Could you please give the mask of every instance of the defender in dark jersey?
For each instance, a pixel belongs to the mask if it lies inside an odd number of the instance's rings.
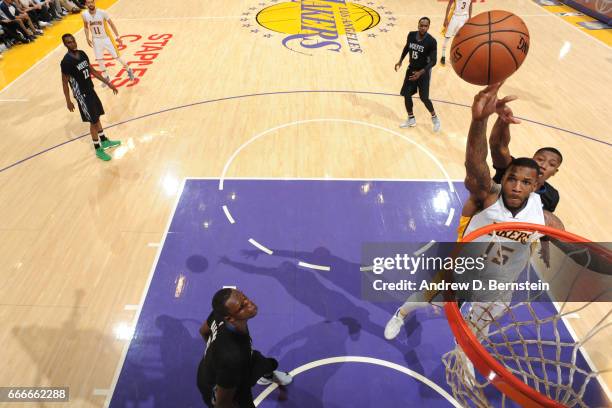
[[[409,32],[406,44],[402,52],[399,62],[395,64],[395,72],[400,68],[405,57],[409,54],[409,65],[400,94],[405,97],[405,105],[408,115],[408,119],[400,125],[401,128],[412,127],[416,126],[416,122],[413,112],[413,104],[412,97],[418,90],[420,99],[425,105],[427,109],[431,114],[434,132],[439,132],[441,125],[440,121],[437,116],[432,103],[429,97],[429,90],[431,75],[431,68],[436,64],[437,56],[437,42],[431,35],[427,33],[430,25],[430,18],[424,17],[419,20],[418,31]]]
[[[234,289],[225,288],[220,290],[214,295],[212,303],[213,310],[200,330],[201,335],[207,342],[207,347],[205,355],[199,365],[197,376],[197,384],[206,405],[212,408],[255,408],[251,388],[256,383],[263,385],[274,383],[281,385],[288,385],[292,380],[291,375],[276,370],[278,363],[275,359],[265,357],[259,352],[252,349],[252,342],[246,322],[257,314],[257,306],[242,293]]]
[[[496,173],[493,179],[496,183],[499,183],[508,167],[514,158],[511,155],[509,149],[510,137],[510,124],[521,122],[513,116],[511,108],[504,104],[502,115],[500,114],[493,127],[489,140],[491,154],[494,168]],[[560,199],[558,191],[546,181],[551,177],[557,173],[562,162],[563,158],[559,150],[552,147],[544,147],[537,150],[533,156],[533,158],[537,163],[540,168],[540,174],[535,192],[540,195],[543,209],[553,213]]]
[[[68,50],[61,63],[62,81],[63,90],[66,100],[67,107],[70,112],[74,112],[74,106],[69,95],[68,85],[70,85],[74,97],[77,101],[82,120],[90,124],[90,130],[97,157],[105,161],[111,160],[111,156],[103,150],[113,147],[119,146],[121,142],[107,139],[100,121],[100,116],[104,114],[104,109],[100,100],[94,89],[94,85],[90,75],[92,75],[105,84],[117,95],[117,88],[106,79],[90,65],[89,59],[85,52],[79,50],[75,38],[70,34],[64,34],[61,39]]]

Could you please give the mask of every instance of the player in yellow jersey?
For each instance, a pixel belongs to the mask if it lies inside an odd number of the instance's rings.
[[[104,51],[107,50],[115,60],[122,64],[126,71],[130,80],[134,81],[134,75],[132,70],[124,60],[120,57],[115,40],[121,45],[121,41],[116,27],[112,21],[107,11],[96,8],[95,0],[86,0],[87,9],[82,14],[85,32],[88,44],[94,49],[94,54],[99,66],[99,70],[106,79],[110,80],[106,68],[104,61]],[[115,36],[113,39],[109,29],[109,25]]]

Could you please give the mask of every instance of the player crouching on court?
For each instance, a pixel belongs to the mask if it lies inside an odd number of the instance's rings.
[[[225,288],[216,292],[212,300],[213,310],[199,331],[207,343],[206,352],[199,365],[197,377],[197,384],[206,405],[211,408],[255,408],[251,388],[256,383],[262,385],[277,384],[283,386],[292,383],[292,377],[287,373],[276,370],[278,363],[275,359],[265,357],[258,351],[252,349],[252,343],[247,322],[257,315],[258,307],[241,292],[235,289]]]
[[[112,158],[103,150],[114,147],[119,146],[121,142],[107,139],[100,121],[100,116],[105,114],[101,101],[95,91],[91,75],[107,85],[116,95],[119,91],[105,78],[101,74],[91,67],[87,54],[79,49],[74,36],[70,34],[64,34],[61,39],[68,50],[61,63],[62,84],[68,110],[72,113],[75,108],[70,98],[68,84],[72,89],[74,98],[76,99],[83,122],[90,122],[90,131],[97,157],[104,161],[108,161]]]

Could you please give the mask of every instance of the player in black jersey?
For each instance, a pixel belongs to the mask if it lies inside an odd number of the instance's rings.
[[[258,350],[253,351],[247,321],[257,315],[257,306],[240,291],[225,287],[215,294],[212,301],[213,310],[199,331],[207,343],[206,352],[198,367],[197,384],[206,405],[212,408],[255,408],[250,388],[256,384],[265,385],[273,383],[287,386],[292,380],[291,375],[276,370],[278,363],[275,359],[264,357]]]
[[[437,56],[437,42],[431,35],[427,33],[430,25],[430,18],[424,17],[419,20],[418,31],[409,32],[406,44],[402,52],[399,62],[395,64],[395,72],[400,68],[405,57],[409,53],[409,65],[400,94],[405,97],[405,105],[408,115],[408,119],[400,125],[401,128],[412,127],[416,126],[416,122],[413,112],[413,106],[412,97],[418,90],[420,98],[425,105],[428,111],[431,113],[434,132],[439,132],[441,125],[440,121],[436,114],[432,103],[429,97],[429,88],[431,76],[431,69],[436,64]]]
[[[504,115],[500,115],[496,121],[491,132],[489,141],[493,165],[496,173],[493,179],[496,183],[500,183],[505,171],[514,158],[510,155],[509,145],[511,137],[510,134],[510,124],[520,122],[518,119],[514,118],[512,110],[508,105],[504,105]],[[551,177],[557,173],[562,162],[563,158],[560,151],[552,147],[544,147],[539,149],[534,153],[533,158],[537,163],[540,168],[540,174],[535,192],[540,195],[543,209],[553,213],[556,208],[560,198],[558,191],[546,181]],[[510,121],[503,118],[512,118],[515,120]]]
[[[73,113],[75,107],[70,98],[68,88],[69,84],[78,105],[83,122],[90,122],[90,130],[97,157],[105,161],[111,160],[111,156],[103,150],[113,147],[119,146],[121,142],[107,139],[100,121],[100,116],[104,114],[104,109],[100,100],[94,89],[94,85],[90,75],[92,75],[105,84],[117,95],[118,90],[96,70],[91,67],[87,54],[79,49],[75,39],[71,34],[63,34],[62,39],[68,51],[61,62],[62,84],[68,110]]]

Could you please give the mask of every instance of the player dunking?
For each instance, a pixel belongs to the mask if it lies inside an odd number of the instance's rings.
[[[68,110],[73,113],[75,107],[70,99],[68,85],[72,88],[74,97],[77,101],[82,120],[90,123],[90,130],[97,157],[105,161],[111,160],[111,156],[103,150],[121,145],[121,142],[107,139],[99,118],[105,113],[102,104],[95,91],[91,75],[107,85],[115,94],[119,93],[113,84],[90,66],[88,55],[79,49],[75,39],[71,34],[63,34],[62,39],[68,50],[61,63],[62,84]]]
[[[522,222],[551,226],[558,229],[565,229],[560,220],[550,212],[543,210],[540,196],[535,193],[540,175],[540,166],[532,158],[518,158],[512,160],[502,179],[501,184],[497,184],[492,180],[486,160],[488,150],[486,135],[487,124],[489,116],[496,112],[508,123],[519,123],[505,104],[517,98],[511,95],[500,100],[496,97],[501,83],[489,86],[475,96],[472,108],[472,121],[468,135],[465,162],[466,172],[465,185],[470,195],[463,208],[458,229],[459,239],[477,229],[493,223]],[[513,241],[512,253],[504,254],[505,258],[501,263],[504,269],[488,271],[501,281],[514,281],[529,261],[530,251],[531,233],[523,234],[507,234],[498,241]],[[384,335],[389,340],[395,338],[399,333],[406,317],[410,312],[428,305],[437,293],[416,292],[400,307],[386,325]],[[483,237],[487,242],[491,237]]]
[[[82,13],[82,17],[87,40],[90,47],[93,47],[94,53],[100,70],[106,79],[110,79],[106,70],[104,59],[104,51],[107,50],[114,59],[121,63],[127,72],[129,79],[133,81],[134,77],[133,71],[128,65],[120,56],[114,39],[121,45],[121,40],[116,27],[112,21],[107,11],[96,8],[95,0],[86,0],[87,9]],[[115,35],[115,39],[111,36],[109,29],[109,25]]]
[[[456,35],[459,30],[472,15],[472,0],[449,0],[446,11],[442,32],[445,37],[442,49],[442,56],[440,60],[441,64],[445,66],[445,56],[446,48],[450,39]]]
[[[406,44],[403,50],[399,61],[395,65],[395,72],[400,68],[405,57],[409,54],[409,65],[400,94],[404,96],[408,119],[399,125],[402,128],[412,127],[416,126],[416,120],[413,111],[413,104],[412,97],[418,90],[420,99],[425,105],[427,109],[431,114],[434,132],[438,132],[441,126],[441,122],[437,116],[432,103],[429,97],[429,89],[431,77],[431,69],[436,64],[437,56],[437,42],[431,35],[427,33],[430,25],[430,18],[424,17],[419,20],[418,31],[409,32]]]

